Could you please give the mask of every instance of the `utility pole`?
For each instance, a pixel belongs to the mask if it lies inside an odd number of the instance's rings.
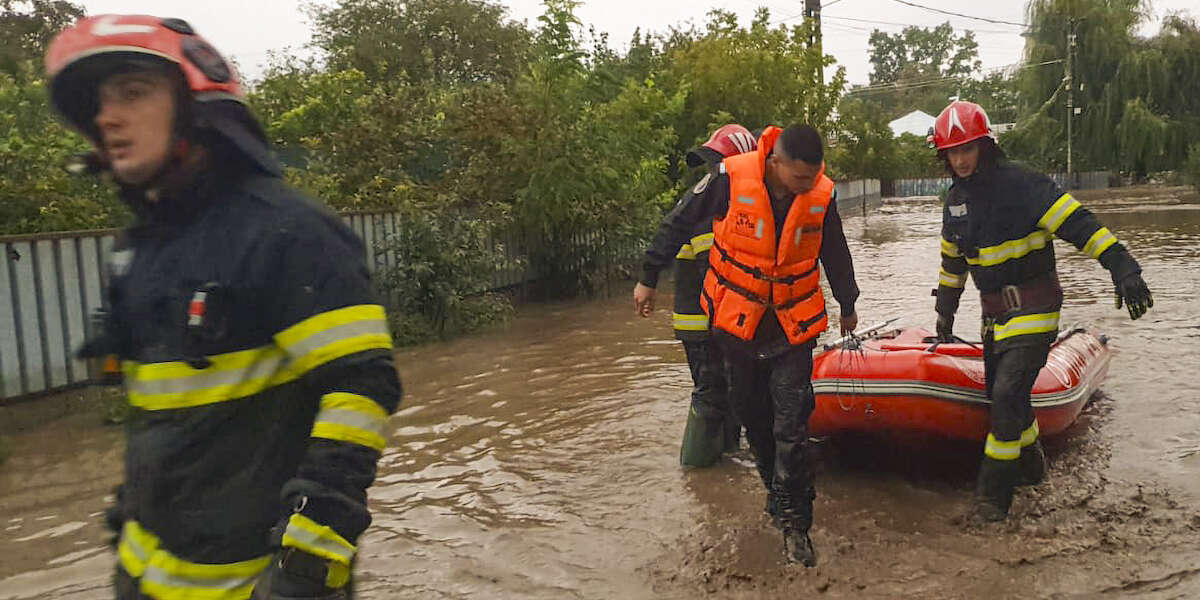
[[[1067,37],[1067,48],[1065,82],[1067,94],[1067,152],[1066,189],[1070,190],[1073,186],[1072,152],[1073,135],[1073,119],[1075,112],[1073,92],[1074,92],[1073,75],[1073,60],[1076,46],[1075,19],[1071,18],[1069,22],[1069,27]]]
[[[820,15],[821,9],[821,0],[805,0],[805,8],[804,15],[806,19],[811,19],[814,24],[814,33],[810,36],[809,45],[810,48],[815,48],[819,57],[823,56],[822,46],[821,19]],[[817,81],[823,88],[824,82],[824,73],[822,67],[817,67]]]

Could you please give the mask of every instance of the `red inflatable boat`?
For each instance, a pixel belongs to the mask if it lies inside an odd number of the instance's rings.
[[[965,343],[934,344],[931,333],[918,327],[877,333],[829,348],[814,358],[813,383],[817,401],[809,426],[813,436],[866,431],[918,432],[969,440],[984,440],[989,430],[989,403],[986,397],[981,345]],[[1032,402],[1042,436],[1059,434],[1072,424],[1105,377],[1112,355],[1105,338],[1082,328],[1061,331],[1033,388]]]

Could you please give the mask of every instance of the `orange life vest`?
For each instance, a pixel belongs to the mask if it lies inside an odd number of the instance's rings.
[[[743,340],[752,340],[767,309],[773,310],[790,343],[798,345],[817,337],[828,326],[824,300],[820,286],[818,262],[824,220],[835,185],[821,170],[812,189],[794,198],[778,240],[769,194],[763,179],[766,158],[781,132],[778,128],[768,127],[760,139],[757,151],[726,158],[722,165],[730,180],[730,201],[726,216],[714,220],[714,244],[709,257],[711,266],[706,277],[704,309],[709,315],[712,326]]]

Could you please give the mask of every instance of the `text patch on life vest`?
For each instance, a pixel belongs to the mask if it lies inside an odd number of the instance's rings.
[[[749,212],[737,211],[734,217],[734,223],[737,233],[750,237],[754,237],[756,229],[756,220]]]
[[[951,216],[957,217],[961,217],[967,215],[967,205],[965,204],[949,205],[948,209]]]

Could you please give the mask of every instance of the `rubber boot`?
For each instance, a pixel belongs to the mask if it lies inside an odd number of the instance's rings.
[[[724,434],[721,418],[700,416],[692,406],[689,410],[680,452],[680,464],[685,467],[703,468],[712,466],[719,461],[724,445]]]
[[[1021,449],[1021,454],[1019,460],[1019,474],[1016,484],[1018,486],[1031,486],[1038,485],[1044,480],[1047,466],[1045,455],[1041,442],[1037,440],[1032,444]]]
[[[1017,460],[999,460],[985,456],[982,461],[972,506],[968,519],[973,522],[996,522],[1005,520],[1012,502],[1015,486],[1020,473],[1020,467]]]
[[[811,568],[817,565],[817,555],[807,530],[785,524],[782,530],[785,548],[785,555],[788,562],[794,564],[798,563]]]

